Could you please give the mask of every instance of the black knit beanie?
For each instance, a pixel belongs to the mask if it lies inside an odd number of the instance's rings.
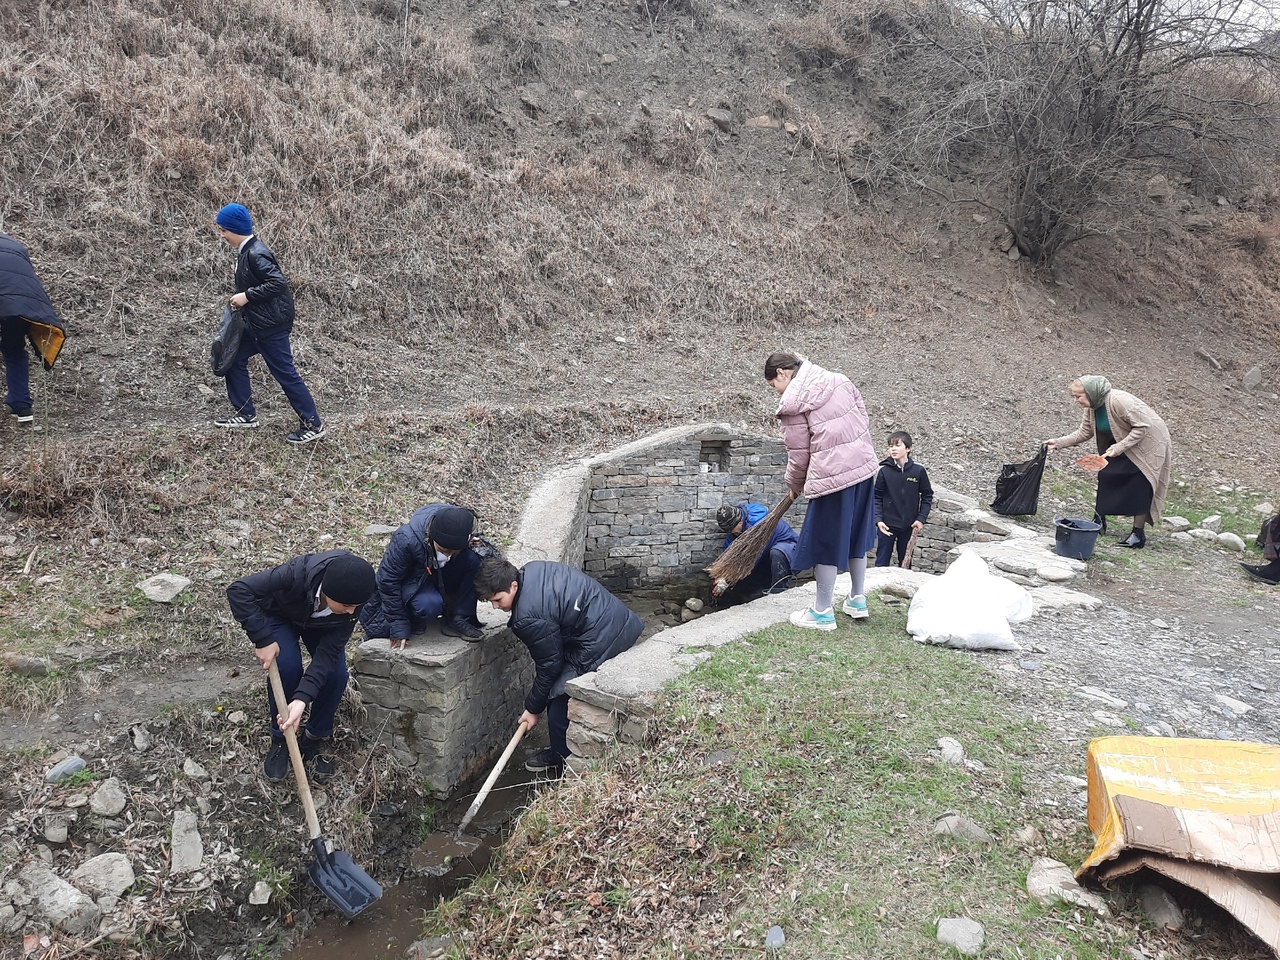
[[[375,574],[372,565],[364,559],[349,553],[344,553],[330,560],[324,570],[321,586],[322,595],[337,603],[360,605],[369,600],[375,590]]]
[[[429,534],[431,541],[441,548],[460,551],[468,546],[474,523],[474,515],[468,510],[454,506],[446,506],[432,517]]]
[[[716,517],[716,521],[721,531],[725,533],[731,533],[743,519],[742,511],[737,507],[732,505],[723,505],[717,510]]]

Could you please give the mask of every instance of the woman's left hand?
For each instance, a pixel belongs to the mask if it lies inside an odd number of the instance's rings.
[[[1103,456],[1109,458],[1113,458],[1119,455],[1118,452],[1114,446],[1107,449],[1103,454]]]

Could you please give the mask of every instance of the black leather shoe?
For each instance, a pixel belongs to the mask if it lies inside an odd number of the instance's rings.
[[[1107,533],[1107,528],[1106,517],[1102,516],[1095,512],[1092,519],[1094,523],[1100,524],[1099,534],[1104,535]]]
[[[482,630],[465,618],[458,617],[444,622],[441,627],[441,632],[446,636],[461,638],[469,642],[481,642],[484,637]]]
[[[1124,548],[1139,549],[1145,547],[1145,536],[1141,533],[1137,531],[1132,531],[1128,537],[1123,540],[1119,541],[1117,545]]]
[[[1280,561],[1265,565],[1256,565],[1240,564],[1247,574],[1259,581],[1273,586],[1280,585]]]

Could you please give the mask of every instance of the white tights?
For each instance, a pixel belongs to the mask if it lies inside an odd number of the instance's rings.
[[[836,565],[818,564],[813,568],[817,589],[814,610],[823,611],[831,609],[833,605],[834,586],[837,573]],[[852,584],[850,596],[862,595],[865,590],[865,578],[867,563],[867,558],[864,556],[856,558],[850,558],[848,566]]]

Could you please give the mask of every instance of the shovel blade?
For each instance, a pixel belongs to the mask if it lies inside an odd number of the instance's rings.
[[[308,873],[315,884],[347,917],[354,917],[382,897],[382,887],[375,881],[343,851],[334,851],[323,857],[316,857],[309,866]]]

